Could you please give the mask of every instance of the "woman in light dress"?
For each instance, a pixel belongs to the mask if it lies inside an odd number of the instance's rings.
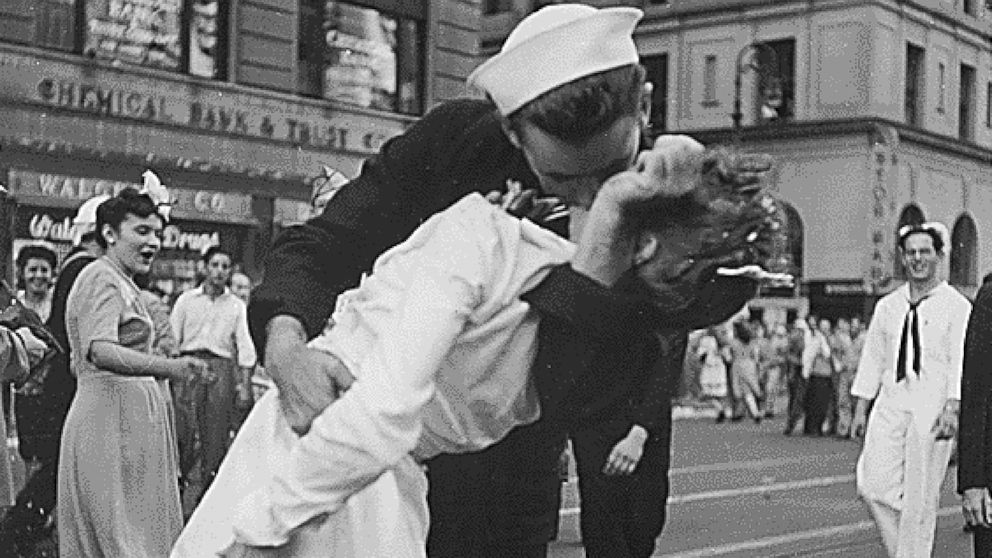
[[[728,409],[727,400],[728,392],[726,364],[722,355],[717,327],[710,327],[700,339],[698,348],[696,353],[701,363],[700,378],[700,383],[703,399],[711,402],[718,412],[717,421],[721,422],[727,418],[732,411]]]
[[[760,354],[760,346],[755,337],[752,329],[744,321],[738,321],[733,323],[734,336],[729,345],[729,351],[732,361],[730,367],[730,373],[734,398],[744,403],[747,411],[756,423],[760,423],[763,417],[763,412],[758,404],[763,394],[761,383],[759,366]]]
[[[154,354],[155,332],[151,316],[133,280],[134,274],[147,273],[158,250],[164,221],[151,197],[128,188],[97,208],[97,237],[106,254],[82,270],[68,297],[66,317],[73,373],[78,377],[78,388],[65,421],[60,453],[57,514],[60,556],[74,557],[160,558],[167,555],[182,526],[174,435],[165,394],[158,383],[161,378],[184,382],[206,372],[205,364],[193,358],[172,359]]]

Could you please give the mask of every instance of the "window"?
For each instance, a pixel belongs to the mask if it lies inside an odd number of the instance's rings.
[[[356,106],[412,114],[422,112],[423,37],[426,10],[421,2],[390,0],[367,0],[362,3],[377,7],[367,7],[345,2],[314,0],[303,0],[300,11],[299,82],[297,86],[300,93]]]
[[[964,140],[974,140],[974,134],[976,110],[975,108],[976,86],[976,69],[967,65],[961,63],[960,70],[959,109],[959,137]]]
[[[187,13],[188,70],[190,74],[215,79],[227,79],[228,34],[228,26],[224,24],[228,19],[228,0],[191,0]]]
[[[946,80],[946,69],[944,63],[942,62],[938,64],[938,102],[937,111],[942,114],[945,113],[945,102]]]
[[[949,280],[950,284],[972,286],[977,285],[978,280],[977,263],[977,230],[973,220],[969,215],[965,214],[959,217],[955,223],[951,232],[950,263]]]
[[[986,125],[988,128],[992,128],[992,82],[987,82],[986,101]]]
[[[795,39],[789,39],[763,42],[768,48],[758,48],[754,54],[758,67],[756,121],[790,120],[794,117],[795,103]]]
[[[223,78],[226,74],[226,28],[227,0],[107,0],[86,2],[83,53],[93,58],[175,71],[185,71],[202,77]]]
[[[977,16],[977,0],[963,0],[963,9],[966,14],[973,16]]]
[[[17,0],[1,3],[0,8],[0,36],[9,41],[82,54],[88,58],[189,73],[204,77],[222,79],[226,78],[228,0]]]
[[[6,41],[71,52],[79,52],[82,29],[81,20],[82,3],[76,0],[13,0],[0,2],[0,38]]]
[[[925,50],[921,47],[907,43],[905,89],[905,119],[907,124],[913,126],[922,126],[922,121],[921,117],[922,113],[925,72]]]
[[[716,94],[717,66],[717,57],[714,55],[707,55],[704,60],[704,81],[703,85],[704,87],[703,104],[717,104]]]
[[[640,61],[646,69],[648,81],[653,84],[651,104],[650,124],[653,132],[667,131],[668,76],[668,53],[660,54],[643,56]]]

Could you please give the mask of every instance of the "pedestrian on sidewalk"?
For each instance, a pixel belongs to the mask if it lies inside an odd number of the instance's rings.
[[[251,377],[256,361],[256,352],[248,330],[246,305],[228,287],[232,264],[231,254],[217,245],[204,251],[203,258],[207,276],[199,287],[186,291],[177,299],[170,318],[180,355],[195,357],[206,362],[210,370],[210,382],[191,382],[172,386],[174,392],[180,460],[180,472],[185,483],[189,482],[193,466],[198,462],[204,491],[211,483],[224,456],[230,439],[229,433],[238,418],[236,405],[239,393],[251,394]],[[195,449],[194,439],[199,434],[199,453]]]
[[[810,333],[803,354],[803,372],[807,380],[804,410],[804,435],[819,436],[823,435],[831,401],[833,397],[833,376],[834,372],[830,346],[828,338],[831,332],[831,323],[827,318],[821,318],[816,329]]]
[[[788,349],[788,339],[786,326],[780,323],[775,323],[771,329],[771,334],[764,348],[763,389],[765,396],[763,407],[765,411],[765,418],[774,418],[776,411],[785,376],[786,362],[786,356]]]
[[[856,368],[848,368],[852,342],[851,335],[850,322],[845,318],[838,318],[833,332],[829,339],[831,350],[831,357],[834,370],[831,412],[828,416],[829,427],[826,433],[842,438],[847,438],[849,434],[853,405],[850,389]]]
[[[787,315],[788,332],[787,336],[786,365],[786,377],[788,392],[788,402],[786,422],[784,434],[790,436],[804,414],[807,377],[803,369],[803,356],[807,335],[806,321],[791,311]]]
[[[728,387],[728,378],[726,364],[722,356],[719,338],[718,326],[711,326],[706,329],[706,333],[700,338],[696,354],[698,359],[701,363],[700,378],[701,393],[703,400],[713,405],[717,411],[716,422],[721,422],[731,417],[732,409],[727,405]]]
[[[899,253],[908,278],[907,283],[879,300],[870,323],[851,393],[858,398],[851,430],[856,438],[865,437],[856,469],[856,487],[877,525],[888,554],[894,558],[924,558],[932,555],[940,491],[957,431],[966,325],[972,308],[968,300],[938,275],[950,239],[945,226],[939,222],[905,226],[898,231]],[[872,401],[871,417],[867,409]]]
[[[730,350],[732,357],[731,368],[732,388],[735,399],[742,401],[753,422],[760,423],[764,414],[759,405],[759,401],[762,396],[761,382],[758,367],[758,360],[760,356],[759,344],[754,336],[752,327],[746,321],[737,321],[732,324],[734,336],[730,343]]]

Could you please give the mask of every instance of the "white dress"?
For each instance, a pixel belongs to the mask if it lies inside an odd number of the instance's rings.
[[[307,435],[296,438],[281,415],[275,389],[261,398],[242,427],[212,485],[173,549],[173,558],[212,557],[234,541],[277,549],[251,552],[249,556],[424,557],[427,530],[426,479],[418,462],[438,454],[477,451],[497,442],[515,426],[536,420],[540,413],[529,371],[536,349],[537,316],[518,296],[537,285],[554,266],[567,262],[575,249],[570,243],[528,221],[511,217],[474,193],[427,221],[406,241],[382,255],[359,288],[346,293],[333,317],[334,326],[312,342],[314,348],[334,353],[346,363],[358,381],[341,398],[319,414]]]

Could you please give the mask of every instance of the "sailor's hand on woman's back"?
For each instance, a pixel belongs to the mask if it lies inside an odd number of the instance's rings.
[[[308,431],[314,418],[330,405],[354,382],[354,378],[342,361],[330,354],[309,348],[306,343],[306,334],[298,320],[288,316],[277,316],[270,322],[265,357],[266,372],[271,376],[279,391],[279,398],[285,418],[296,433],[302,435]]]

